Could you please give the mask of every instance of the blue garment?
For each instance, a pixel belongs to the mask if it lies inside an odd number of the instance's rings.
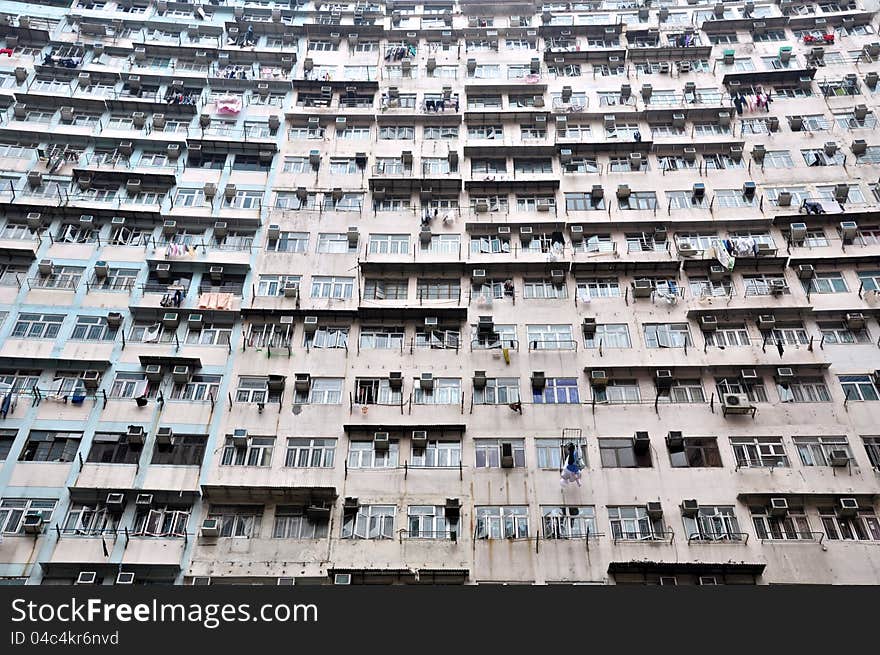
[[[7,416],[11,406],[12,393],[11,391],[3,398],[2,405],[0,405],[0,413],[5,420]]]

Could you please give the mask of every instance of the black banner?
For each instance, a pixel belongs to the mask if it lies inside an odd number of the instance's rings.
[[[86,648],[95,652],[181,652],[192,647],[202,653],[221,653],[273,649],[314,648],[389,653],[440,648],[510,650],[519,653],[528,647],[587,650],[601,647],[626,652],[649,649],[671,652],[740,649],[764,653],[779,648],[783,654],[802,647],[816,653],[823,643],[838,647],[843,636],[850,647],[866,646],[876,652],[877,587],[702,587],[682,588],[602,586],[327,587],[250,587],[246,586],[113,588],[109,587],[21,587],[0,588],[1,653],[57,652],[71,648]]]

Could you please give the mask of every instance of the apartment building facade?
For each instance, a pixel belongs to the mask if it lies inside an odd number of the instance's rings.
[[[491,2],[189,3],[132,0],[25,3],[2,0],[0,4],[0,250],[0,582],[7,584],[876,584],[880,560],[880,141],[877,120],[880,43],[875,6],[854,2]],[[562,480],[572,450],[580,479]]]

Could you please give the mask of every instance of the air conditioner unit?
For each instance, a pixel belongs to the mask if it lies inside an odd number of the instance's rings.
[[[109,267],[106,261],[100,260],[95,263],[94,271],[96,278],[101,279],[105,279],[107,276],[109,271]]]
[[[422,448],[426,446],[428,441],[427,434],[428,434],[426,430],[413,430],[411,440],[412,438],[412,447],[417,448]]]
[[[163,223],[163,234],[167,236],[173,235],[177,233],[177,222],[173,220],[164,220]]]
[[[203,192],[206,198],[211,198],[215,197],[217,190],[216,183],[210,182],[206,182],[203,187]]]
[[[597,369],[591,369],[590,372],[590,381],[592,386],[599,387],[603,387],[607,385],[609,380],[607,374],[605,370]]]
[[[655,377],[656,385],[658,389],[668,389],[672,386],[674,379],[672,371],[668,369],[657,369]]]
[[[282,290],[284,297],[291,298],[298,298],[299,294],[299,284],[285,284]]]
[[[158,263],[155,268],[155,272],[158,278],[166,280],[170,277],[171,266],[167,263]]]
[[[204,520],[203,520],[200,531],[201,537],[219,537],[220,533],[220,529],[219,520],[214,518],[209,518]]]
[[[677,244],[677,251],[680,256],[685,257],[691,257],[695,255],[698,251],[691,242],[687,241],[682,241]]]
[[[78,585],[93,585],[97,583],[97,573],[93,571],[83,571],[78,574],[75,584]]]
[[[776,369],[776,380],[781,382],[790,381],[794,379],[795,375],[793,369],[789,367],[781,367]]]
[[[357,227],[349,227],[347,233],[348,242],[350,247],[357,246],[359,239],[359,232]]]
[[[188,382],[190,378],[190,366],[174,366],[172,370],[172,377],[175,383],[182,384]]]
[[[682,431],[669,431],[666,439],[667,447],[671,449],[681,449],[683,446],[684,440]]]
[[[533,371],[530,378],[533,391],[541,391],[545,388],[546,384],[546,379],[544,371]]]
[[[156,432],[156,443],[160,445],[171,445],[173,436],[173,429],[170,427],[159,427]]]
[[[145,370],[145,375],[148,381],[153,382],[161,382],[163,377],[163,373],[161,365],[147,365],[144,370]]]
[[[129,425],[126,434],[126,438],[129,445],[141,445],[144,443],[146,436],[145,429],[139,425]]]
[[[233,430],[231,437],[232,444],[234,448],[246,448],[248,444],[248,431],[243,428],[237,428]]]
[[[842,221],[839,226],[839,230],[842,238],[846,240],[850,240],[856,237],[858,230],[858,224],[853,221]]]
[[[770,516],[779,517],[783,517],[788,514],[789,506],[786,498],[782,497],[772,497],[770,500],[770,504],[768,508],[768,512]]]
[[[857,516],[859,509],[859,504],[856,498],[849,497],[839,498],[839,503],[836,509],[837,514],[842,517],[848,517]]]
[[[621,200],[630,198],[630,189],[628,185],[618,185],[617,190],[617,198]]]
[[[318,325],[318,316],[305,316],[303,320],[303,328],[306,333],[313,333],[317,331]]]
[[[26,217],[26,221],[27,225],[31,230],[35,230],[39,229],[42,225],[42,216],[40,212],[29,212]]]
[[[633,448],[636,453],[644,453],[648,451],[650,447],[650,440],[648,432],[644,431],[637,431],[634,436],[633,441]]]
[[[837,450],[831,450],[829,457],[829,462],[832,467],[844,467],[849,465],[850,459],[848,452],[842,448]]]
[[[726,393],[722,395],[722,406],[725,414],[742,414],[751,413],[753,407],[748,398],[747,394],[737,393]]]
[[[89,370],[84,372],[81,378],[84,386],[87,389],[93,390],[98,388],[101,378],[100,372],[96,370]]]
[[[123,493],[110,493],[106,497],[105,504],[108,510],[113,513],[116,514],[122,513],[125,505],[125,497]]]
[[[693,499],[684,499],[681,504],[681,512],[683,516],[690,517],[694,517],[698,515],[699,511],[699,505],[697,500]]]
[[[648,501],[646,504],[646,512],[649,518],[654,520],[661,519],[663,515],[662,506],[661,502],[657,501]]]
[[[117,575],[116,580],[116,585],[133,585],[135,581],[135,576],[134,572],[123,572],[119,571]]]
[[[501,468],[514,468],[513,444],[510,442],[501,442]]]
[[[486,269],[473,269],[472,274],[472,279],[475,281],[480,281],[485,280],[487,276]]]
[[[807,264],[800,264],[797,269],[797,274],[799,279],[809,279],[813,278],[815,274],[815,270],[813,265]]]
[[[864,329],[866,320],[864,314],[857,312],[847,313],[845,317],[846,324],[849,329],[856,330]]]
[[[212,281],[218,282],[222,280],[224,270],[222,266],[211,266],[209,269],[209,274]]]
[[[565,273],[564,269],[552,269],[550,272],[551,281],[556,285],[560,285],[564,283],[565,279]]]
[[[202,314],[192,313],[188,315],[187,322],[189,329],[194,331],[201,330],[204,323]]]
[[[39,261],[38,268],[40,275],[51,275],[54,269],[54,265],[52,260],[44,259]]]
[[[169,328],[176,328],[179,323],[179,313],[175,312],[168,312],[163,315],[162,319],[162,323],[164,327]]]
[[[866,152],[867,148],[867,141],[863,139],[854,139],[851,144],[851,149],[854,155],[862,155]]]
[[[432,373],[421,373],[419,381],[420,389],[424,391],[432,391],[434,387],[434,381]]]
[[[338,573],[334,575],[334,585],[351,585],[351,574],[346,573],[342,574],[343,573]]]
[[[806,238],[807,232],[807,225],[804,223],[790,223],[790,238],[792,242],[802,242]]]
[[[308,392],[311,384],[311,379],[310,374],[306,373],[296,373],[294,379],[294,386],[296,391],[303,393]]]
[[[653,287],[650,280],[646,280],[645,279],[632,281],[633,296],[637,298],[645,298],[650,297],[653,290]]]
[[[711,265],[709,268],[709,279],[715,281],[719,281],[729,277],[731,272],[725,267],[718,265]]]
[[[424,327],[437,327],[439,324],[439,319],[436,317],[424,317]]]
[[[776,322],[774,315],[759,315],[757,321],[759,329],[764,330],[771,330],[775,328]]]
[[[390,444],[389,433],[387,432],[375,432],[373,438],[373,444],[374,450],[379,451],[385,451],[389,449]]]
[[[138,494],[136,497],[135,505],[139,507],[148,507],[152,505],[154,497],[153,494]]]

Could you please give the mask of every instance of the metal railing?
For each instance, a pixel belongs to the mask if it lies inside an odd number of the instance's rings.
[[[625,543],[631,544],[635,543],[644,544],[650,544],[665,543],[672,544],[674,540],[674,531],[670,529],[662,532],[651,532],[647,534],[641,532],[617,531],[612,531],[612,539],[614,544]]]
[[[724,543],[739,543],[746,545],[749,537],[749,533],[739,532],[724,532],[722,533],[693,533],[688,535],[687,540],[688,544],[697,543],[713,544]]]

